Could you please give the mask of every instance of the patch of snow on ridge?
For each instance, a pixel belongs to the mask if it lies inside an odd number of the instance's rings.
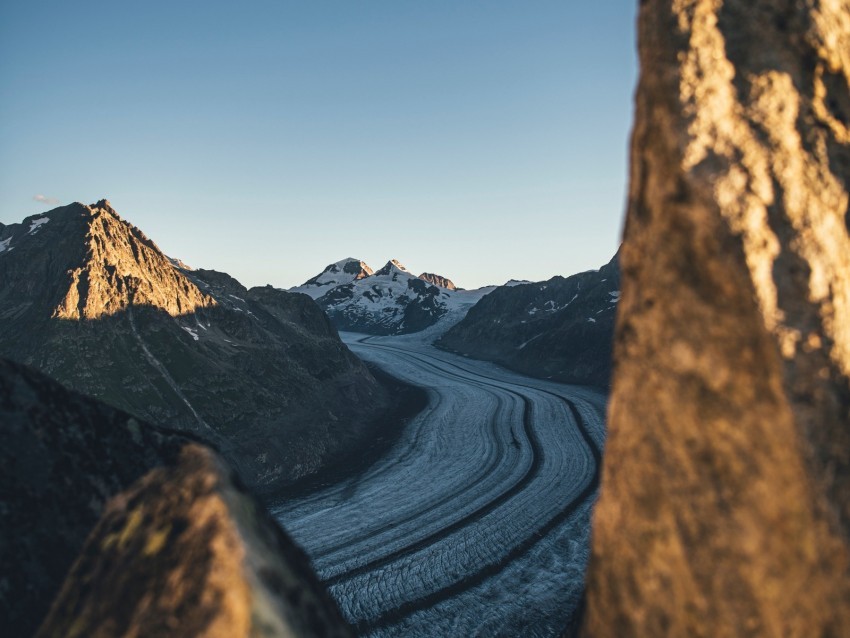
[[[541,333],[529,339],[517,347],[516,349],[522,349],[524,348],[530,343],[544,334],[545,333]]]
[[[167,257],[170,263],[176,268],[181,269],[179,270],[193,271],[194,269],[177,258]]]
[[[27,234],[35,234],[39,230],[41,226],[49,222],[49,218],[43,217],[32,221],[30,228]]]
[[[556,305],[555,300],[550,300],[544,303],[542,308],[533,307],[525,312],[529,315],[534,315],[539,312],[544,312],[551,313],[560,311],[567,307],[578,298],[578,294],[576,294],[567,302],[561,306]]]
[[[610,301],[613,302],[618,302],[620,298],[621,292],[618,290],[614,291],[612,291],[608,293],[611,298]]]
[[[193,329],[183,326],[180,327],[187,332],[192,336],[195,341],[199,341],[199,335]]]
[[[12,237],[10,237],[5,240],[1,241],[0,242],[0,253],[13,250],[10,246],[10,243],[12,239]]]

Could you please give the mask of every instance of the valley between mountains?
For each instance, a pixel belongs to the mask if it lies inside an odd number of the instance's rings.
[[[349,333],[342,336],[358,356],[406,382],[428,389],[428,407],[407,424],[393,448],[368,470],[299,499],[290,499],[271,508],[273,513],[311,557],[318,574],[338,602],[345,617],[365,635],[385,636],[556,635],[575,620],[587,558],[590,509],[597,486],[604,427],[605,393],[594,388],[563,385],[525,377],[490,364],[443,352],[415,337],[368,337]]]
[[[556,636],[577,623],[589,550],[590,513],[599,483],[614,315],[620,291],[617,257],[599,270],[537,283],[516,281],[465,291],[443,274],[415,275],[394,259],[376,271],[356,258],[336,262],[296,289],[246,288],[226,273],[194,268],[168,256],[104,200],[92,205],[72,204],[0,228],[0,356],[34,368],[74,390],[120,410],[115,444],[90,453],[88,426],[52,418],[63,439],[83,441],[71,465],[88,469],[54,476],[66,461],[55,461],[44,473],[12,472],[15,504],[3,525],[36,546],[49,544],[52,531],[27,519],[27,493],[46,511],[61,510],[69,493],[118,484],[108,467],[132,466],[124,441],[139,441],[138,428],[166,427],[178,450],[188,439],[212,445],[252,490],[263,494],[270,512],[308,556],[319,580],[359,636]],[[0,563],[8,573],[35,573],[52,563],[50,574],[13,597],[0,591],[0,610],[18,634],[29,635],[41,622],[89,528],[116,493],[105,487],[89,498],[84,518],[69,511],[61,556],[33,558],[23,545],[0,545]],[[42,444],[37,454],[62,460],[67,451]],[[27,454],[30,439],[20,438],[6,447]],[[73,570],[63,589],[74,607]],[[196,451],[194,468],[216,466]],[[42,427],[25,413],[14,419]]]

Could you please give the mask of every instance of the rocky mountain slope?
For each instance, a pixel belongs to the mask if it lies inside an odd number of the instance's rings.
[[[484,297],[470,309],[466,316],[436,342],[439,347],[480,359],[492,361],[529,375],[570,383],[607,386],[610,379],[612,342],[620,279],[617,256],[599,270],[580,273],[566,278],[558,276],[541,283],[521,283],[500,287]]]
[[[303,291],[313,296],[339,330],[381,335],[407,334],[421,331],[435,324],[454,309],[470,306],[493,288],[487,288],[471,291],[457,290],[450,280],[442,276],[425,273],[417,278],[396,260],[392,260],[375,273],[360,260],[348,259],[329,266],[319,275],[292,291]]]
[[[0,229],[0,355],[34,366],[69,386],[152,422],[168,423],[216,442],[251,485],[268,487],[309,474],[365,438],[370,425],[387,404],[384,390],[343,344],[323,313],[310,298],[269,288],[247,289],[226,274],[203,270],[191,271],[172,262],[139,230],[120,218],[106,201],[90,206],[72,204]]]
[[[639,32],[641,71],[632,144],[629,206],[622,252],[622,297],[616,329],[615,362],[601,492],[594,515],[584,632],[587,637],[700,636],[850,636],[850,220],[850,2],[807,3],[783,0],[663,1],[640,2]]]
[[[156,635],[161,636],[211,635],[246,636],[350,636],[333,603],[313,576],[305,556],[267,515],[263,506],[249,495],[212,450],[175,431],[159,428],[71,391],[31,369],[0,359],[0,596],[0,623],[6,636],[30,636],[42,622],[62,584],[62,592],[38,636]],[[66,574],[79,553],[76,565],[66,580]]]

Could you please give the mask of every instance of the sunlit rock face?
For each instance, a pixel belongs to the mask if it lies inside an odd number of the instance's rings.
[[[622,292],[615,338],[615,364],[601,496],[595,514],[584,633],[589,636],[836,636],[850,633],[848,546],[850,540],[850,246],[848,219],[850,164],[850,5],[846,1],[807,3],[777,0],[696,0],[689,2],[650,0],[640,3],[639,45],[642,70],[632,145],[629,208],[621,257]]]
[[[97,319],[124,311],[131,305],[146,306],[162,310],[174,317],[217,305],[215,300],[182,274],[143,232],[120,217],[105,199],[89,206],[76,203],[29,217],[24,222],[0,227],[0,265],[4,286],[0,299],[17,299],[20,307],[6,310],[24,312],[30,304],[24,301],[37,285],[40,289],[38,302],[49,304],[52,317],[71,320]],[[50,260],[43,259],[44,251],[50,251]]]
[[[51,213],[60,224],[81,223],[87,226],[84,257],[80,265],[68,271],[70,287],[53,312],[55,317],[67,319],[96,319],[122,311],[132,304],[161,309],[173,316],[187,314],[202,308],[214,306],[216,302],[210,295],[205,294],[165,257],[158,247],[136,227],[123,221],[105,199],[91,206],[75,204]],[[73,232],[65,236],[66,242],[74,242]],[[55,226],[44,230],[52,231]]]
[[[252,486],[271,489],[313,473],[371,439],[387,395],[360,361],[344,346],[323,312],[310,298],[267,287],[247,289],[226,273],[191,269],[165,255],[141,231],[119,217],[106,200],[90,206],[72,204],[0,228],[0,355],[39,369],[64,384],[150,422],[163,423],[213,440]]]
[[[230,470],[207,448],[195,443],[184,447],[176,464],[155,469],[109,503],[70,573],[37,637],[130,635],[145,636],[317,637],[354,636],[311,571],[308,559],[269,518],[263,506],[235,484]]]
[[[449,279],[438,274],[430,273],[425,273],[419,274],[419,279],[436,286],[450,290],[455,290],[457,289],[454,283]]]

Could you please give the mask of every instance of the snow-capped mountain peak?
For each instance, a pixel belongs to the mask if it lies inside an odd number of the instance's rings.
[[[374,273],[376,276],[389,275],[396,273],[403,273],[412,277],[413,275],[408,271],[406,267],[397,260],[393,259],[385,264],[380,270]]]
[[[319,275],[302,285],[289,291],[306,293],[315,299],[338,329],[375,334],[400,334],[417,332],[435,325],[444,317],[457,322],[465,311],[492,288],[469,291],[456,290],[450,280],[442,276],[425,274],[419,278],[396,259],[391,259],[380,269],[374,272],[357,259],[347,259],[330,265]]]
[[[326,266],[323,271],[300,286],[290,289],[290,292],[300,292],[308,295],[315,299],[319,298],[335,287],[351,283],[373,275],[373,270],[364,262],[355,258],[347,258]]]
[[[340,280],[346,280],[344,283],[349,283],[349,280],[358,280],[373,274],[372,269],[364,262],[358,259],[352,258],[347,258],[329,265],[318,275],[307,281],[304,285],[316,284],[323,285],[334,283],[338,284],[343,282]]]

